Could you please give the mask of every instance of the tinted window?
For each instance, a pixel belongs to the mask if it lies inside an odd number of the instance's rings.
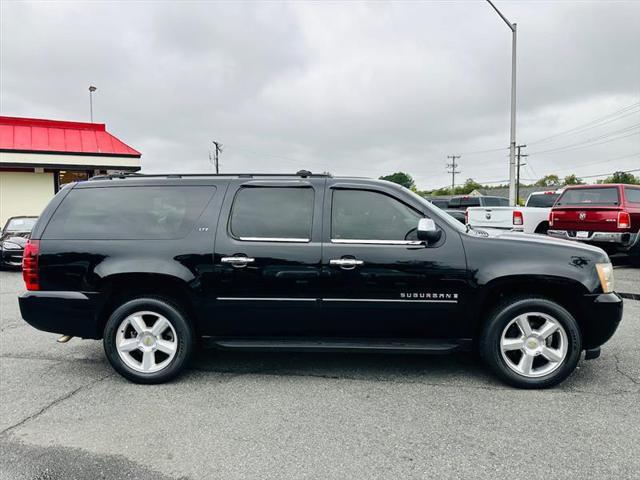
[[[553,206],[555,202],[560,195],[561,194],[543,194],[531,195],[528,200],[526,206],[531,207],[548,208]]]
[[[374,240],[415,240],[418,220],[424,216],[405,204],[389,196],[380,193],[362,190],[334,190],[332,202],[332,214],[331,239]]]
[[[466,207],[479,206],[480,206],[480,201],[479,197],[464,197],[460,199],[460,206]]]
[[[57,210],[45,230],[43,238],[66,239],[172,239],[184,237],[192,228],[215,190],[214,187],[135,186],[137,187],[80,188],[71,190]]]
[[[13,218],[9,220],[5,228],[6,232],[30,232],[35,224],[38,218],[19,218]]]
[[[233,236],[243,239],[261,238],[266,239],[296,239],[307,242],[311,237],[313,213],[314,192],[312,188],[270,187],[247,187],[239,190],[234,201],[230,223],[230,230]]]
[[[508,206],[508,199],[506,199],[498,197],[483,197],[483,202],[485,206]]]
[[[460,198],[452,198],[449,203],[449,206],[454,208],[460,206]]]
[[[625,196],[628,202],[635,203],[640,203],[640,188],[629,187],[625,187]]]
[[[604,188],[588,188],[568,189],[561,195],[556,205],[619,205],[618,189],[613,187],[609,188]]]
[[[448,206],[449,201],[442,199],[433,199],[431,200],[430,200],[433,205],[437,207],[442,209],[446,209]]]

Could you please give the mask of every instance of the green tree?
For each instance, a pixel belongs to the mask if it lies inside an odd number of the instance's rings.
[[[640,177],[637,177],[630,173],[621,171],[617,171],[611,176],[606,178],[602,183],[609,183],[630,184],[640,184]]]
[[[554,174],[550,174],[545,176],[536,182],[535,186],[549,187],[548,186],[558,185],[560,182],[559,176]]]
[[[584,184],[584,181],[580,178],[575,175],[576,174],[572,174],[567,176],[564,178],[564,184],[567,185],[580,185]]]
[[[378,177],[382,180],[385,180],[393,182],[403,186],[406,188],[413,190],[415,189],[415,182],[413,178],[409,174],[402,172],[397,172],[390,175]]]

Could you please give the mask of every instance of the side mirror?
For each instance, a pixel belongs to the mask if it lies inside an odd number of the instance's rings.
[[[428,218],[423,218],[419,220],[417,230],[417,236],[419,240],[424,241],[428,244],[436,243],[440,239],[442,235],[442,231],[437,228],[435,223],[432,219]]]

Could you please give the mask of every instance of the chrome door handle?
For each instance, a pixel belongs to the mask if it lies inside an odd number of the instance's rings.
[[[350,258],[342,258],[338,259],[331,259],[329,262],[330,265],[337,266],[344,269],[352,269],[356,267],[364,264],[365,263],[361,260]]]
[[[235,267],[243,267],[250,263],[256,262],[254,258],[239,256],[233,256],[229,257],[222,257],[220,263],[229,264]]]

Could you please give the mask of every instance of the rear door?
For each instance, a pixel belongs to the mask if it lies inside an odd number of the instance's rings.
[[[214,268],[216,305],[214,321],[218,335],[244,336],[263,335],[278,336],[299,336],[313,334],[317,326],[318,314],[321,251],[322,205],[325,179],[321,178],[288,180],[235,180],[231,182],[224,202],[216,237],[214,257]]]
[[[466,261],[459,233],[444,224],[434,216],[436,222],[443,231],[441,241],[429,246],[417,240],[416,229],[419,219],[428,216],[428,208],[400,191],[379,185],[353,184],[330,179],[325,197],[324,243],[322,264],[324,321],[328,332],[334,335],[349,337],[433,338],[456,338],[460,336],[460,326],[458,322],[467,290],[466,273]]]

